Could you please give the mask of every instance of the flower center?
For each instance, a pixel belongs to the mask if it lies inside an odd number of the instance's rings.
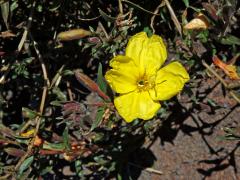
[[[152,88],[153,86],[153,82],[152,84],[146,76],[142,76],[144,77],[140,77],[137,81],[137,86],[139,91],[146,91]]]

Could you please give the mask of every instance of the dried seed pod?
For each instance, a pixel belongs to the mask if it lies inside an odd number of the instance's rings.
[[[209,26],[209,22],[205,15],[204,16],[201,12],[196,18],[192,19],[189,23],[184,26],[184,29],[190,30],[201,29],[208,29]]]
[[[92,34],[91,32],[83,29],[72,29],[72,30],[61,32],[57,35],[57,39],[60,41],[69,41],[83,38]]]

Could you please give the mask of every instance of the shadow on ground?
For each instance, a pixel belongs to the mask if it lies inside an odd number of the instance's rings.
[[[172,113],[163,123],[161,127],[156,134],[155,138],[151,144],[143,150],[140,150],[130,158],[132,162],[142,167],[143,168],[131,166],[132,178],[145,180],[146,179],[184,179],[188,178],[195,179],[214,179],[219,178],[236,179],[240,178],[239,170],[240,166],[239,161],[239,142],[235,141],[220,140],[224,135],[223,127],[234,127],[238,126],[238,118],[240,111],[240,106],[236,104],[232,98],[227,95],[225,96],[220,84],[211,79],[207,79],[205,84],[200,84],[201,89],[196,89],[195,93],[198,99],[198,103],[192,103],[190,99],[192,97],[182,97],[176,104],[171,107]],[[146,167],[151,167],[164,173],[161,175],[142,169]],[[216,104],[214,106],[209,103],[210,99]],[[208,87],[210,83],[212,86]]]

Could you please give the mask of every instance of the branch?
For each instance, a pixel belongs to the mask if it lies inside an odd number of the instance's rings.
[[[223,78],[217,74],[217,72],[213,69],[203,60],[202,62],[203,66],[207,68],[207,70],[213,74],[223,85],[226,89],[229,89],[230,88]],[[231,90],[230,89],[229,93],[240,105],[240,100],[238,96],[236,95],[235,91]]]

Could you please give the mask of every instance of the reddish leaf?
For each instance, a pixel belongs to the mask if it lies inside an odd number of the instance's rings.
[[[8,147],[10,148],[5,148],[4,151],[10,155],[17,157],[22,157],[26,152],[22,150],[14,148]]]
[[[213,59],[214,64],[223,70],[228,77],[230,77],[230,79],[236,80],[240,79],[240,78],[237,73],[236,68],[236,66],[227,64],[222,61],[216,56],[214,56]]]
[[[65,151],[59,150],[49,150],[41,149],[39,152],[39,154],[44,155],[50,155],[61,154]]]
[[[110,98],[102,91],[100,89],[97,84],[86,75],[82,73],[78,70],[75,71],[75,76],[79,82],[85,86],[85,87],[91,91],[95,92],[101,97],[105,100],[109,100]]]
[[[210,15],[216,22],[219,18],[217,14],[217,11],[214,6],[208,3],[204,3],[206,2],[202,3],[203,6]]]
[[[14,130],[13,132],[10,128],[6,127],[5,126],[0,124],[0,130],[1,128],[0,134],[1,134],[8,137],[14,137]]]

